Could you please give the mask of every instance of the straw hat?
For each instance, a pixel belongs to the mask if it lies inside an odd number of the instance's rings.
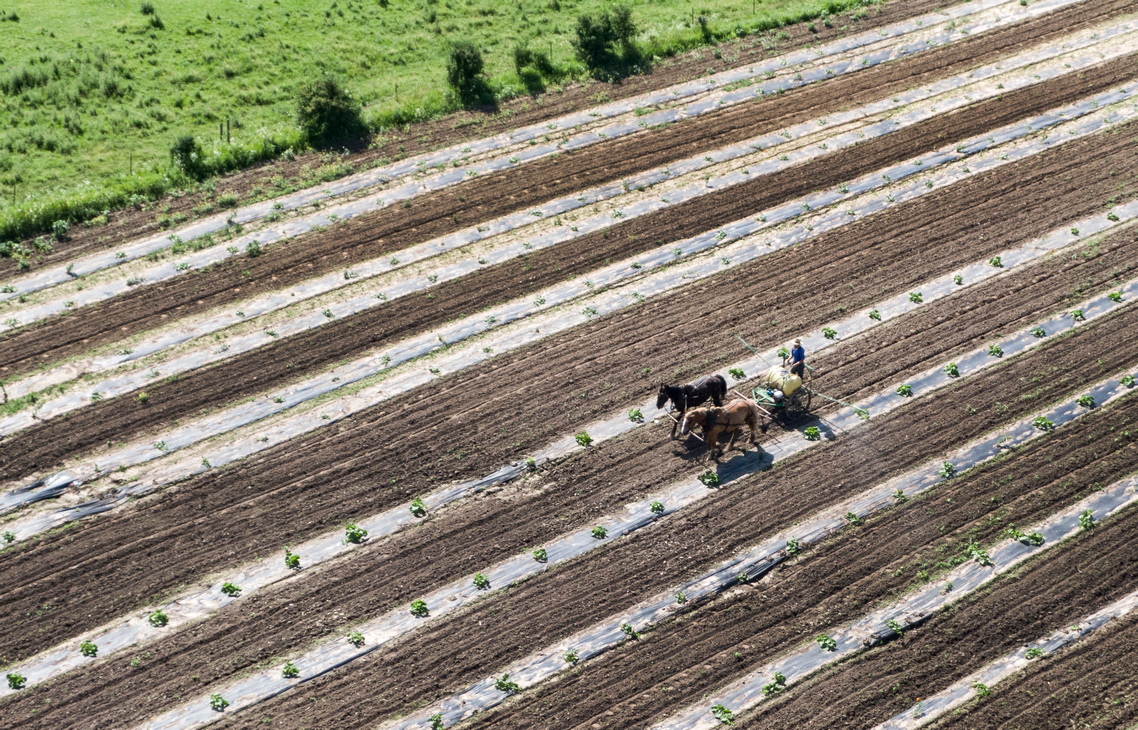
[[[797,345],[801,345],[801,340],[800,338],[796,338],[794,341],[794,344]]]

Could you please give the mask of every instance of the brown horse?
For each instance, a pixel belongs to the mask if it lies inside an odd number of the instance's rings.
[[[711,375],[682,386],[676,386],[663,384],[659,386],[656,408],[661,409],[670,401],[681,417],[689,409],[700,405],[710,398],[716,407],[722,406],[724,397],[727,392],[727,382],[721,375]],[[678,422],[673,425],[671,437],[675,439]]]
[[[694,424],[701,427],[709,450],[708,454],[717,461],[722,452],[718,448],[719,435],[730,434],[730,439],[724,451],[730,450],[734,445],[735,439],[744,426],[749,426],[751,434],[751,443],[757,446],[758,431],[767,432],[768,425],[757,405],[749,400],[731,400],[725,407],[702,407],[690,409],[685,413],[681,422],[680,433],[686,437]],[[741,450],[746,451],[745,445]]]

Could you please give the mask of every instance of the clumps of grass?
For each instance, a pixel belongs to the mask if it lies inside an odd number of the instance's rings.
[[[804,429],[803,434],[806,441],[819,441],[821,438],[821,433],[819,428],[815,426],[811,426]]]
[[[1024,655],[1028,660],[1032,660],[1043,656],[1043,652],[1040,648],[1036,647],[1030,647],[1025,651]]]
[[[1003,266],[1002,260],[1000,256],[996,256],[989,259],[988,264],[996,268],[1002,268]]]
[[[583,431],[576,434],[574,438],[576,442],[579,446],[586,447],[590,446],[594,439],[586,432]]]
[[[145,392],[139,392],[136,397],[137,401],[142,404],[147,404],[150,398],[149,394]]]
[[[607,529],[604,527],[599,525],[592,528],[591,533],[592,537],[599,540],[607,538]]]
[[[223,594],[231,597],[235,597],[239,595],[241,591],[241,588],[232,582],[224,582],[220,589]]]
[[[1114,292],[1109,292],[1107,295],[1108,299],[1112,301],[1117,303],[1122,301],[1123,295],[1121,291],[1116,291]]]
[[[790,538],[786,540],[785,549],[788,555],[793,556],[797,555],[801,550],[799,538]]]
[[[882,317],[878,309],[875,308],[868,313],[868,317],[873,320],[877,321],[881,321]]]
[[[159,628],[167,626],[169,620],[167,615],[160,608],[148,615],[148,622],[151,626]]]
[[[626,636],[628,638],[632,640],[638,640],[641,636],[630,623],[624,623],[620,625],[620,629]]]
[[[93,658],[97,657],[98,652],[98,648],[96,644],[89,640],[85,640],[80,645],[80,652],[84,657]]]
[[[903,636],[904,631],[903,627],[899,621],[895,619],[890,619],[886,621],[886,626],[892,631],[899,636]]]
[[[574,649],[568,649],[563,656],[564,661],[569,665],[576,664],[579,660],[579,656],[578,652]]]
[[[994,564],[988,553],[975,542],[969,542],[965,552],[965,558],[974,559],[980,565],[986,567],[992,567]]]
[[[908,296],[909,301],[915,304],[919,304],[923,303],[923,297],[922,293],[918,292],[910,292]]]
[[[1120,382],[1123,386],[1128,388],[1133,387],[1135,380],[1133,375],[1128,374],[1121,377]]]
[[[1035,326],[1029,331],[1032,335],[1038,338],[1042,338],[1046,336],[1046,331],[1040,326]]]
[[[15,533],[9,530],[5,530],[0,537],[0,541],[7,545],[15,541],[16,537]]]
[[[410,612],[413,616],[421,618],[429,616],[429,609],[425,601],[421,599],[415,599],[410,605]]]
[[[971,685],[975,692],[978,697],[983,698],[990,697],[991,691],[985,684],[977,682]]]
[[[706,486],[711,487],[719,486],[720,480],[717,474],[711,470],[707,470],[698,476],[698,480]]]
[[[362,543],[368,537],[368,531],[359,527],[354,523],[348,523],[345,528],[345,541],[349,543],[358,544]]]
[[[1016,528],[1014,524],[1010,524],[1004,533],[1010,538],[1023,544],[1036,547],[1040,546],[1045,542],[1045,538],[1041,532],[1035,532],[1026,534]]]
[[[953,281],[955,285],[960,286],[964,284],[964,280],[962,275],[957,274],[953,276]]]
[[[1082,309],[1074,309],[1069,313],[1073,321],[1078,322],[1085,321],[1085,315]]]
[[[846,513],[845,518],[851,525],[856,526],[860,526],[862,523],[862,519],[852,511]]]

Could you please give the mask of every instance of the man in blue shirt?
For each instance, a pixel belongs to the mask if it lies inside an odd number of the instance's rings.
[[[790,367],[790,372],[804,379],[805,363],[805,351],[800,339],[796,338],[790,351],[789,357]]]

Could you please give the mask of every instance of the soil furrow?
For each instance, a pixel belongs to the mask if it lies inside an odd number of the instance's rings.
[[[1138,618],[1131,616],[1119,622],[1118,626],[1098,631],[1090,638],[1056,656],[1031,664],[1026,671],[993,687],[991,697],[965,706],[965,712],[953,713],[934,727],[939,729],[960,728],[984,728],[992,730],[1007,728],[1034,728],[1040,730],[1065,730],[1073,727],[1106,730],[1131,727],[1138,719],[1138,675],[1135,671],[1134,657],[1138,647]]]
[[[1073,542],[1042,556],[980,594],[972,596],[938,614],[897,641],[850,662],[792,691],[788,697],[748,720],[744,727],[771,729],[788,728],[870,728],[909,707],[917,698],[951,684],[963,671],[970,671],[1005,653],[1072,622],[1138,587],[1138,563],[1132,559],[1138,547],[1138,510],[1130,509],[1099,529],[1073,538]]]
[[[874,69],[751,104],[745,104],[681,124],[540,161],[414,200],[409,208],[397,206],[342,224],[315,236],[306,236],[256,259],[243,258],[120,297],[60,318],[55,318],[0,338],[0,374],[12,375],[165,323],[166,318],[201,312],[265,289],[280,289],[317,275],[470,226],[497,216],[699,152],[743,140],[847,106],[880,98],[891,91],[956,73],[1022,47],[1057,37],[1129,9],[1125,0],[1096,0],[1036,20],[972,38]]]
[[[129,441],[141,434],[296,379],[299,373],[347,359],[511,299],[518,298],[617,260],[706,231],[819,188],[831,187],[868,172],[1060,105],[1065,100],[1103,90],[1138,73],[1138,59],[1125,59],[980,104],[957,113],[945,115],[829,157],[650,216],[467,276],[431,290],[330,324],[186,376],[147,391],[151,399],[146,408],[127,395],[22,432],[0,460],[0,481],[12,480],[58,466],[65,457],[108,441]]]
[[[268,591],[226,609],[214,618],[147,649],[164,660],[135,675],[114,669],[112,685],[98,690],[84,677],[68,677],[45,687],[56,707],[73,693],[120,692],[140,681],[145,689],[130,694],[152,697],[139,711],[156,710],[176,697],[201,690],[185,676],[190,672],[207,684],[230,677],[254,663],[277,656],[341,625],[406,601],[429,585],[481,567],[484,559],[532,545],[675,475],[677,460],[669,453],[675,448],[662,433],[639,431],[640,443],[620,443],[621,449],[601,449],[576,461],[577,467],[545,488],[551,503],[542,511],[524,509],[527,493],[538,485],[526,485],[493,510],[488,504],[481,514],[445,515],[414,534],[396,537],[368,555],[360,555],[292,589]],[[542,597],[550,584],[494,603],[476,605],[471,615],[455,617],[457,636],[477,631],[477,622],[507,620],[502,630],[511,635],[507,654],[488,653],[477,670],[469,666],[485,636],[463,645],[472,653],[454,661],[466,671],[491,671],[527,643],[548,641],[549,630],[566,631],[556,623],[574,615],[576,624],[591,622],[699,568],[707,562],[755,540],[758,533],[817,509],[816,505],[845,495],[816,484],[816,469],[799,462],[789,463],[770,493],[753,482],[738,494],[722,495],[749,508],[725,525],[718,517],[725,505],[709,506],[682,518],[670,531],[633,544],[617,544],[592,560],[570,565],[536,580],[552,580],[555,598],[566,601],[565,610],[550,610]],[[874,424],[874,440],[887,449],[890,441],[907,441],[913,430],[928,428],[930,413],[943,412],[944,399],[898,413],[899,421]],[[1009,411],[980,403],[976,432],[1038,407],[1039,402],[1020,401]],[[897,469],[944,449],[947,435],[918,441],[926,446],[895,455]],[[859,442],[831,445],[842,453],[835,459],[861,465],[874,456]],[[984,394],[999,377],[989,373],[968,391]],[[869,475],[863,482],[841,485],[840,492],[851,493],[877,481]],[[1101,458],[1117,460],[1116,450],[1138,462],[1136,450],[1117,447]],[[416,683],[423,678],[417,662],[400,681]],[[1076,359],[1080,343],[1064,341],[1057,347]],[[1052,386],[1071,389],[1077,383],[1057,374]],[[613,490],[612,479],[626,480],[636,474],[635,484]],[[1125,411],[1104,411],[1138,419],[1138,404]],[[630,589],[610,590],[617,580],[634,584]],[[1054,358],[1041,352],[1034,367]],[[251,613],[263,630],[249,628]],[[438,637],[456,636],[440,625]],[[1055,498],[1066,499],[1072,490],[1059,490]],[[306,606],[304,614],[298,616],[294,606]],[[408,647],[397,647],[393,651],[401,656]],[[1033,385],[1016,381],[1021,391]],[[404,684],[393,693],[412,691]],[[444,639],[446,647],[460,646]],[[414,639],[419,651],[426,645]],[[172,660],[182,669],[166,666]]]
[[[960,442],[1036,409],[1065,389],[1068,394],[1086,382],[1074,374],[1083,362],[1078,353],[1094,335],[1083,335],[1013,363],[903,410],[888,424],[870,424],[857,440],[829,445],[771,475],[731,484],[730,492],[652,529],[635,533],[590,558],[572,562],[472,608],[460,616],[429,626],[368,662],[356,663],[306,684],[305,691],[266,702],[255,711],[287,726],[325,726],[335,721],[369,725],[445,693],[455,691],[509,663],[649,597],[784,526],[813,513],[821,506],[861,491],[889,475],[918,464]],[[1011,399],[1031,389],[1033,377],[1050,378],[1049,391],[1037,403],[1018,399],[1006,410],[995,407],[997,383]],[[961,403],[979,404],[977,415],[949,432],[940,425],[947,416],[964,411]],[[818,483],[819,470],[845,476],[840,483]],[[561,713],[541,718],[534,726],[545,728],[563,722]],[[578,689],[577,697],[596,694],[603,685],[591,683]],[[1138,356],[1138,343],[1132,344],[1130,358]],[[628,727],[623,719],[610,727]]]
[[[627,402],[632,391],[655,389],[655,371],[677,380],[738,359],[738,346],[715,333],[714,323],[727,323],[760,346],[828,321],[838,307],[861,307],[963,262],[971,262],[1094,210],[1134,170],[1129,127],[1090,141],[1073,160],[1051,154],[1035,168],[1000,181],[973,179],[880,220],[867,219],[842,232],[842,248],[820,237],[791,259],[735,272],[713,290],[689,291],[598,321],[547,344],[488,363],[458,377],[442,379],[429,400],[414,394],[231,468],[208,473],[119,514],[91,521],[0,555],[11,591],[5,607],[0,653],[12,660],[51,643],[50,636],[69,636],[102,622],[97,617],[120,614],[223,564],[276,553],[283,542],[297,540],[404,501],[444,479],[479,476]],[[851,370],[850,378],[868,388],[881,372]],[[60,596],[51,612],[40,609],[45,591]],[[889,370],[895,355],[882,350],[879,369]],[[595,351],[598,340],[614,345],[606,354]],[[521,390],[554,396],[520,399]],[[1098,151],[1106,158],[1093,162],[1081,159]],[[804,294],[788,301],[783,292],[796,290]],[[377,446],[376,434],[387,434],[384,447]],[[931,340],[931,352],[941,352],[941,342]],[[379,449],[398,458],[376,458]],[[828,392],[828,375],[817,384]]]

